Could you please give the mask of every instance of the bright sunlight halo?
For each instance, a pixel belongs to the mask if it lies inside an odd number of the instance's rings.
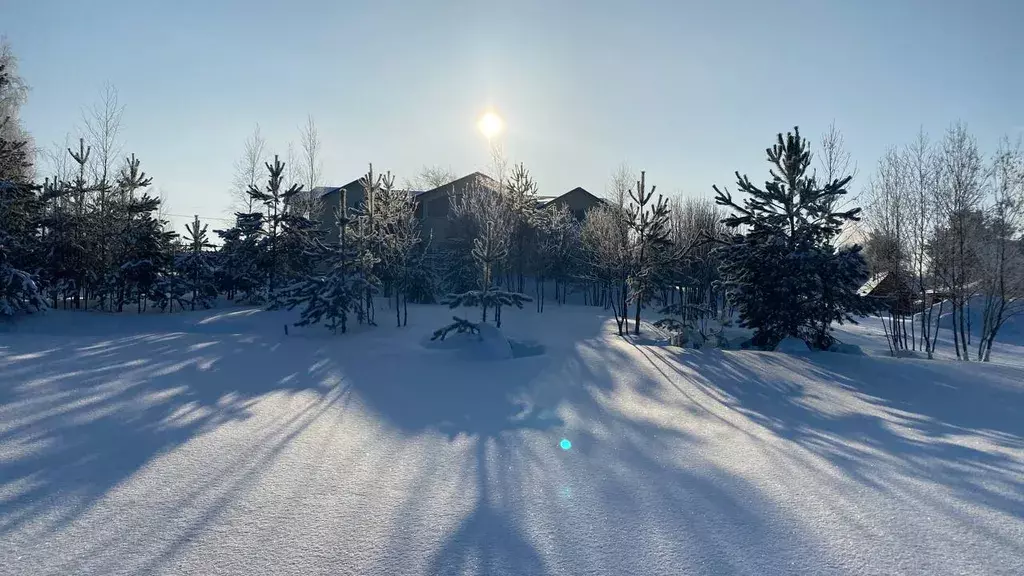
[[[489,140],[499,135],[503,130],[504,126],[504,122],[501,117],[492,111],[488,111],[481,116],[477,123],[477,126],[481,133]]]

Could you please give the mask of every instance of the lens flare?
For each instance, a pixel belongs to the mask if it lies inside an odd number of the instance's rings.
[[[559,444],[561,448],[562,449],[566,451],[570,450],[572,446],[572,443],[567,439],[563,438],[560,442]]]

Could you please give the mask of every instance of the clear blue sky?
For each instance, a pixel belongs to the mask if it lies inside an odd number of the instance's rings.
[[[885,147],[910,141],[922,125],[936,136],[956,119],[965,120],[986,150],[1004,133],[1018,134],[1024,124],[1024,1],[883,0],[741,0],[641,2],[573,1],[260,1],[1,0],[0,27],[20,58],[21,73],[32,88],[23,119],[41,146],[62,138],[78,124],[82,107],[95,101],[105,81],[116,86],[126,107],[123,134],[125,150],[137,153],[176,214],[226,215],[233,164],[256,121],[273,149],[282,154],[308,113],[316,118],[324,145],[326,179],[339,185],[359,176],[368,163],[410,177],[424,164],[439,164],[464,174],[487,164],[486,145],[474,126],[476,117],[490,104],[507,120],[505,147],[511,160],[526,162],[546,195],[560,193],[578,185],[601,193],[616,165],[627,160],[662,191],[709,195],[712,183],[732,185],[737,168],[762,182],[767,174],[763,150],[778,132],[796,125],[814,141],[834,118],[865,178]]]

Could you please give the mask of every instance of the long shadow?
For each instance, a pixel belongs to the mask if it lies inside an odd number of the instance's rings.
[[[549,359],[548,372],[560,373],[557,402],[573,417],[574,425],[563,427],[549,419],[526,416],[519,425],[506,418],[521,407],[527,416],[538,402],[541,390],[513,383],[506,391],[472,392],[466,403],[451,407],[428,405],[390,409],[390,400],[378,406],[391,413],[395,424],[410,432],[428,429],[467,436],[472,445],[471,467],[478,492],[470,511],[430,558],[425,574],[483,574],[814,573],[805,551],[809,544],[796,520],[785,516],[750,483],[722,470],[703,457],[703,441],[670,424],[647,417],[642,406],[627,414],[617,409],[616,394],[653,389],[663,384],[628,368],[636,360],[601,335],[579,341],[567,354]],[[453,429],[433,423],[482,405],[487,419],[464,421]],[[420,518],[420,494],[429,493],[432,480],[423,477],[406,504],[408,518]],[[439,383],[440,390],[449,391],[494,383],[477,380],[476,367],[458,366],[458,373],[471,373],[463,384]],[[556,444],[561,434],[572,439],[571,450],[561,451]],[[532,432],[545,432],[558,425],[558,436],[537,438]],[[535,368],[526,368],[517,376],[527,377]],[[388,399],[393,389],[375,392]],[[404,533],[395,537],[399,543],[411,537]]]
[[[431,561],[428,573],[443,576],[453,576],[467,574],[518,574],[536,576],[543,576],[548,573],[539,554],[526,538],[514,520],[513,512],[496,503],[490,482],[487,452],[487,439],[476,437],[474,450],[477,467],[475,476],[478,489],[478,497],[472,510],[446,539]]]
[[[429,559],[429,574],[525,574],[542,576],[548,573],[537,551],[525,534],[517,511],[510,503],[509,463],[527,455],[517,449],[524,434],[545,433],[564,426],[556,411],[563,400],[561,386],[546,390],[537,378],[546,371],[567,361],[574,347],[548,339],[543,343],[531,341],[529,347],[535,353],[509,360],[477,361],[459,359],[448,351],[418,350],[414,370],[404,361],[347,366],[355,397],[385,422],[407,435],[438,434],[450,441],[471,442],[473,455],[464,468],[472,471],[477,493],[472,507]],[[602,314],[579,311],[588,324],[580,328],[596,336],[606,328]],[[408,499],[409,515],[414,518],[422,505],[417,494]],[[395,537],[394,554],[402,557],[404,537]]]
[[[1024,519],[1024,463],[1003,451],[980,448],[963,438],[971,435],[1006,449],[1024,448],[1024,419],[1019,418],[1024,401],[1019,369],[1001,366],[975,366],[968,381],[963,370],[951,369],[945,362],[849,356],[825,353],[794,356],[768,353],[707,351],[674,352],[650,350],[666,366],[716,399],[779,437],[795,443],[829,460],[857,482],[877,488],[884,487],[878,467],[887,467],[911,478],[940,484],[961,498]],[[820,399],[801,380],[809,376],[836,390],[843,405],[823,407]]]
[[[109,491],[154,459],[226,422],[249,418],[251,405],[262,396],[273,392],[326,394],[339,385],[339,379],[309,344],[251,335],[176,333],[121,333],[113,336],[37,337],[12,336],[4,338],[0,358],[0,445],[22,448],[0,460],[0,489],[8,496],[0,501],[0,535],[7,534],[30,522],[41,522],[48,530],[57,530],[78,517]]]

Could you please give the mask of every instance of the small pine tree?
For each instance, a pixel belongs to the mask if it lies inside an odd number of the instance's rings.
[[[259,304],[265,302],[265,292],[266,280],[262,263],[264,256],[261,243],[263,224],[263,214],[258,213],[235,213],[236,221],[234,226],[228,229],[215,231],[222,240],[222,245],[219,254],[219,264],[217,275],[219,288],[232,300],[241,300],[251,304]]]
[[[537,200],[538,186],[523,163],[515,165],[502,191],[502,197],[506,205],[506,209],[511,220],[510,225],[511,239],[509,250],[508,280],[505,284],[510,287],[515,286],[520,293],[524,290],[525,274],[530,254],[529,245],[535,238],[537,225]]]
[[[269,174],[268,182],[264,191],[259,190],[256,186],[250,186],[248,193],[254,200],[264,205],[267,211],[264,225],[266,258],[263,262],[265,271],[267,296],[272,308],[276,306],[278,299],[277,292],[283,281],[289,280],[287,268],[289,244],[281,239],[286,230],[288,217],[287,206],[291,198],[302,191],[302,185],[294,184],[287,189],[283,189],[286,165],[275,155],[274,162],[265,164]]]
[[[208,250],[214,246],[209,242],[207,232],[208,226],[201,223],[197,214],[191,224],[186,224],[185,249],[176,259],[176,270],[185,283],[186,290],[191,293],[190,306],[193,311],[197,305],[204,309],[211,308],[218,292],[215,282],[215,269],[213,259],[213,253]]]
[[[504,260],[508,252],[502,235],[497,232],[495,222],[488,221],[474,243],[473,256],[479,271],[478,289],[459,293],[449,294],[442,299],[442,303],[453,309],[462,306],[481,307],[481,322],[487,322],[487,311],[493,309],[496,327],[501,328],[501,310],[503,306],[515,306],[522,309],[524,303],[533,300],[525,294],[498,289],[493,282],[493,272],[496,264]]]
[[[381,195],[384,188],[392,191],[394,179],[390,172],[386,174],[375,174],[371,163],[368,171],[360,180],[360,184],[364,191],[364,199],[357,211],[351,225],[347,228],[351,247],[356,251],[356,267],[365,285],[365,291],[356,315],[361,324],[364,320],[370,325],[376,325],[375,317],[374,296],[381,290],[383,277],[387,273],[386,264],[392,232],[389,228],[388,215],[380,210],[387,205],[381,205]]]
[[[407,324],[408,318],[408,299],[411,293],[414,298],[422,300],[425,294],[432,295],[436,281],[426,260],[426,248],[430,241],[424,242],[421,236],[419,221],[415,214],[415,206],[408,192],[394,189],[394,179],[389,173],[381,179],[381,187],[374,201],[375,220],[377,227],[375,246],[379,260],[377,274],[385,291],[392,294],[398,328]]]
[[[306,326],[323,322],[333,332],[346,332],[350,313],[358,309],[367,284],[365,277],[359,273],[357,260],[359,255],[356,248],[349,241],[348,228],[352,221],[348,214],[346,192],[342,188],[339,208],[336,214],[339,237],[337,245],[326,245],[319,239],[315,240],[311,249],[317,260],[322,263],[321,271],[296,281],[283,290],[281,296],[281,305],[289,310],[302,306],[301,317],[294,326]]]
[[[820,184],[808,172],[812,156],[808,145],[796,129],[784,137],[780,132],[776,145],[767,150],[768,161],[773,165],[772,178],[762,190],[736,172],[739,188],[749,196],[742,204],[736,203],[728,191],[715,187],[716,203],[733,211],[722,223],[733,230],[730,243],[721,249],[723,282],[739,312],[741,325],[755,329],[753,344],[763,347],[772,347],[788,335],[802,338],[816,348],[828,349],[833,341],[830,332],[832,322],[855,321],[853,316],[870,312],[871,305],[856,293],[868,276],[860,246],[833,248],[832,242],[846,222],[857,220],[860,208],[836,212],[837,199],[846,193],[851,176]]]
[[[627,222],[632,233],[635,255],[632,268],[632,299],[635,305],[634,334],[639,335],[640,329],[641,310],[656,286],[656,274],[664,248],[670,247],[669,234],[669,210],[667,200],[659,194],[653,206],[650,202],[654,199],[655,185],[648,191],[646,187],[645,172],[641,171],[641,177],[635,188],[629,192],[631,203],[626,212]]]

